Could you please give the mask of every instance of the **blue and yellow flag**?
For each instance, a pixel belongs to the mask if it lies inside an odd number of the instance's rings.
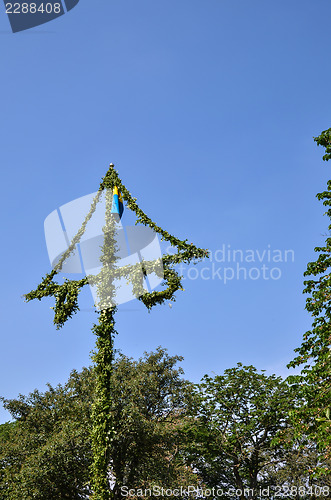
[[[121,193],[118,189],[116,185],[113,190],[113,200],[112,204],[111,213],[117,215],[119,219],[121,219],[124,209],[123,201]]]

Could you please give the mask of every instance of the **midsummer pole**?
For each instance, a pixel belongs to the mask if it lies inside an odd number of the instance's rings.
[[[96,343],[96,350],[92,356],[95,368],[96,378],[95,394],[92,409],[92,421],[93,425],[91,434],[93,461],[91,468],[93,499],[98,500],[108,500],[111,496],[108,477],[109,471],[111,442],[113,437],[112,410],[111,378],[113,366],[113,338],[116,332],[114,327],[116,308],[114,304],[115,288],[113,279],[117,260],[116,254],[117,248],[115,235],[116,231],[115,224],[115,215],[111,213],[112,203],[112,192],[107,188],[106,195],[105,225],[103,229],[104,235],[104,242],[101,256],[102,268],[97,286],[99,299],[98,308],[100,309],[98,323],[93,326],[93,331],[97,338]]]
[[[92,330],[96,337],[96,350],[92,355],[96,377],[95,395],[92,410],[92,423],[91,442],[93,457],[91,468],[91,479],[92,499],[97,500],[108,500],[112,498],[109,479],[109,473],[111,457],[111,446],[114,430],[112,419],[111,377],[113,364],[113,340],[116,333],[114,316],[116,312],[114,280],[124,277],[132,284],[134,294],[150,311],[154,305],[176,300],[175,294],[179,289],[183,290],[181,279],[174,266],[183,263],[197,262],[208,256],[208,251],[197,247],[184,240],[180,240],[158,226],[142,211],[122,182],[112,163],[109,168],[101,184],[81,227],[53,270],[45,276],[35,290],[25,294],[26,302],[36,299],[40,300],[44,297],[51,296],[55,297],[54,314],[54,323],[58,329],[79,310],[78,297],[81,290],[85,285],[92,284],[96,285],[98,298],[98,323],[94,324]],[[116,230],[116,219],[111,212],[112,193],[115,187],[120,191],[127,208],[136,214],[136,223],[148,226],[164,240],[177,249],[177,253],[163,255],[161,259],[143,262],[143,275],[141,263],[120,268],[116,266],[117,257]],[[104,191],[106,199],[105,225],[103,229],[104,239],[101,258],[102,267],[98,276],[86,276],[79,280],[66,279],[60,286],[54,279],[61,270],[64,263],[75,251],[76,246],[80,241]],[[164,278],[165,289],[148,293],[143,287],[143,276],[151,273]]]

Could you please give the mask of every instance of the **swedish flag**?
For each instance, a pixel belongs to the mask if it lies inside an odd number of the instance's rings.
[[[113,190],[113,199],[112,204],[111,213],[117,215],[119,221],[121,219],[124,209],[123,201],[121,193],[118,189],[116,185]]]

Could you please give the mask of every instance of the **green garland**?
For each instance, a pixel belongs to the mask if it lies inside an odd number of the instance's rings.
[[[92,434],[93,463],[91,469],[92,479],[91,483],[94,500],[108,500],[111,496],[108,479],[110,459],[110,448],[113,435],[113,427],[111,419],[111,409],[112,403],[110,382],[111,378],[113,355],[113,338],[116,333],[114,316],[116,309],[112,302],[115,293],[114,280],[123,277],[132,284],[134,294],[150,311],[153,306],[169,301],[175,301],[175,291],[183,289],[180,277],[174,266],[180,263],[196,262],[208,256],[208,251],[197,247],[185,240],[180,240],[158,226],[141,210],[133,197],[123,184],[112,163],[101,184],[82,225],[66,251],[52,271],[44,277],[36,289],[26,294],[25,298],[27,302],[36,299],[40,300],[44,297],[55,296],[54,315],[54,323],[58,329],[79,310],[78,297],[81,290],[87,284],[96,285],[99,298],[99,314],[98,323],[93,326],[93,331],[96,336],[96,350],[92,356],[97,374],[94,404],[92,410],[93,427]],[[136,223],[148,226],[172,246],[177,248],[177,253],[164,255],[161,259],[116,268],[116,254],[115,221],[111,214],[111,203],[112,193],[115,186],[119,189],[128,209],[136,213]],[[94,212],[104,190],[106,190],[106,214],[101,261],[103,265],[100,273],[96,276],[89,275],[79,280],[66,280],[61,285],[53,280],[61,270],[64,263],[75,251],[75,246],[79,243]],[[163,290],[147,293],[143,286],[143,277],[152,272],[165,279],[162,285],[167,285]],[[143,265],[143,275],[141,271]]]

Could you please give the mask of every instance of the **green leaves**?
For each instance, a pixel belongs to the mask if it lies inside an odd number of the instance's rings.
[[[73,371],[66,385],[51,386],[43,393],[35,391],[30,395],[4,401],[5,407],[17,421],[0,426],[0,499],[5,500],[25,499],[55,500],[91,498],[92,489],[100,495],[109,496],[109,485],[103,481],[91,484],[90,468],[106,468],[110,478],[114,481],[114,493],[121,499],[120,488],[125,485],[129,487],[158,484],[164,486],[196,484],[197,478],[184,464],[182,449],[184,445],[181,432],[186,406],[186,395],[192,385],[182,378],[182,369],[177,366],[181,356],[170,356],[165,349],[159,348],[154,352],[146,353],[137,362],[121,354],[113,363],[111,371],[99,361],[94,368],[85,369],[80,373]],[[108,353],[106,334],[104,339],[96,338],[99,343],[97,356]],[[103,398],[104,384],[108,378],[112,394],[111,400]],[[105,458],[104,439],[110,452]],[[96,420],[92,425],[92,411]],[[112,319],[108,315],[107,324]],[[96,478],[105,478],[97,474]]]
[[[101,189],[107,188],[111,191],[116,184],[122,194],[123,200],[127,202],[127,207],[135,213],[137,218],[135,222],[148,226],[161,236],[161,239],[169,242],[173,247],[177,248],[177,253],[169,255],[164,255],[162,259],[166,289],[159,292],[145,293],[141,294],[141,290],[137,283],[135,290],[139,299],[149,310],[155,305],[164,303],[164,301],[175,300],[174,296],[178,289],[182,289],[181,279],[173,266],[182,262],[189,264],[192,260],[196,262],[209,256],[208,251],[187,243],[187,239],[181,240],[177,238],[161,228],[146,215],[140,208],[133,197],[123,184],[114,168],[110,168],[101,183]],[[127,279],[135,284],[134,272],[128,269]],[[145,262],[146,268],[154,262]]]
[[[60,500],[69,499],[75,500],[86,498],[89,492],[88,483],[88,466],[91,460],[91,451],[89,441],[90,424],[91,382],[93,378],[85,368],[81,374],[73,373],[65,386],[59,385],[55,388],[49,385],[45,393],[35,391],[28,396],[21,396],[15,400],[4,400],[4,406],[17,421],[7,425],[2,434],[0,426],[0,497],[4,500],[15,500],[19,498],[45,500]]]
[[[331,159],[331,129],[330,129],[323,131],[320,135],[320,136],[314,138],[314,140],[318,145],[319,146],[323,146],[325,149],[325,153],[323,157],[323,161],[327,161]]]
[[[113,396],[111,386],[111,380],[113,369],[113,337],[116,332],[114,326],[115,323],[114,318],[115,308],[102,309],[99,318],[99,323],[93,326],[93,330],[97,338],[96,345],[96,351],[91,358],[95,364],[95,370],[96,380],[94,397],[94,401],[92,407],[92,420],[93,424],[91,436],[93,459],[90,469],[92,477],[92,486],[93,494],[92,498],[96,500],[106,500],[110,498],[109,483],[108,477],[110,458],[110,446],[113,439],[113,422],[111,410],[113,400]]]
[[[288,385],[279,377],[261,374],[252,366],[244,366],[238,362],[237,367],[225,370],[224,375],[208,376],[203,377],[201,384],[197,385],[192,410],[193,421],[188,425],[193,444],[187,459],[193,464],[209,487],[236,488],[261,488],[271,485],[263,477],[270,461],[277,462],[282,451],[271,446],[272,441],[287,425],[288,409],[294,406],[294,396]]]
[[[79,282],[74,282],[66,280],[62,286],[57,288],[55,295],[55,305],[54,309],[55,313],[54,318],[54,323],[58,329],[63,326],[66,321],[75,313],[79,310],[78,301],[78,295],[82,286],[85,286]],[[85,280],[82,280],[84,284],[85,284]]]
[[[315,251],[318,255],[316,261],[308,263],[304,276],[313,276],[317,278],[304,281],[305,288],[303,292],[311,295],[306,300],[306,309],[313,317],[312,328],[304,334],[301,346],[294,351],[299,354],[287,366],[296,367],[306,364],[303,368],[300,376],[289,377],[291,381],[304,397],[304,402],[300,408],[291,413],[296,436],[307,435],[316,442],[322,457],[330,456],[331,450],[331,422],[325,417],[331,405],[331,238],[327,237],[324,246],[315,247]],[[331,129],[327,129],[318,137],[314,138],[315,142],[325,148],[323,159],[327,161],[331,159]],[[327,190],[317,194],[317,198],[322,201],[325,206],[331,206],[331,180],[327,184]],[[327,210],[326,214],[331,220],[331,211]],[[314,471],[318,474],[322,469],[317,467]]]

